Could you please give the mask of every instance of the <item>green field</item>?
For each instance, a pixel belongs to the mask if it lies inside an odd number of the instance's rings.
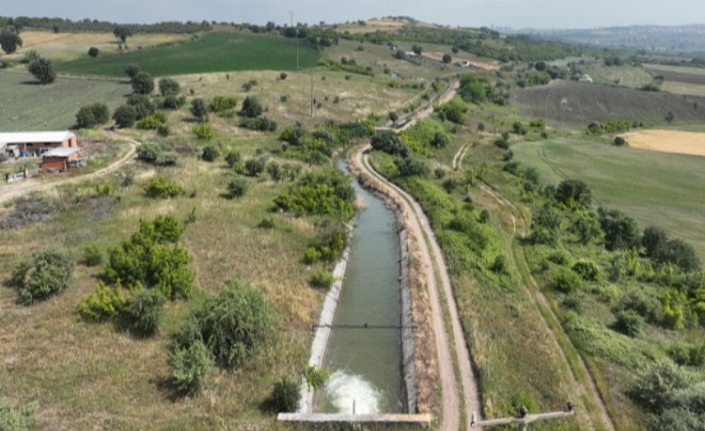
[[[705,157],[670,154],[629,148],[619,148],[582,140],[555,139],[547,141],[522,143],[513,147],[512,151],[523,164],[537,168],[545,182],[556,184],[567,177],[581,179],[589,185],[600,205],[622,210],[637,220],[642,229],[648,226],[659,226],[675,237],[681,238],[693,244],[701,258],[705,258],[705,231],[701,228],[705,223],[705,195],[700,187],[705,183]]]
[[[54,84],[44,86],[38,85],[32,76],[25,72],[0,72],[0,88],[2,88],[2,100],[0,104],[0,131],[5,132],[28,130],[34,131],[64,129],[72,127],[75,123],[75,116],[80,107],[96,102],[104,103],[112,110],[124,102],[124,97],[131,93],[131,88],[127,85],[116,80],[59,77]]]
[[[592,121],[622,120],[643,122],[647,125],[664,124],[664,117],[670,110],[678,121],[705,121],[705,110],[696,108],[694,104],[703,105],[702,98],[687,98],[663,92],[650,92],[633,89],[567,81],[555,81],[547,86],[516,90],[512,96],[512,103],[519,105],[519,112],[532,117],[544,118],[555,125],[576,127],[583,130]]]
[[[222,32],[206,33],[199,39],[194,41],[119,54],[106,55],[95,58],[83,58],[78,60],[57,64],[57,72],[62,73],[84,75],[124,76],[125,67],[129,64],[137,64],[145,71],[155,76],[161,76],[213,72],[253,70],[291,70],[296,68],[296,40],[274,36]],[[299,48],[299,66],[306,69],[316,64],[319,54],[306,43],[302,41]]]

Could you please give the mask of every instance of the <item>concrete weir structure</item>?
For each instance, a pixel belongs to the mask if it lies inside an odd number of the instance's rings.
[[[398,425],[412,425],[427,428],[432,420],[431,414],[417,414],[416,389],[416,381],[414,367],[414,337],[411,295],[409,289],[409,267],[408,234],[401,226],[399,210],[384,196],[377,195],[393,213],[396,220],[395,227],[390,226],[390,229],[395,229],[399,237],[399,261],[400,311],[399,325],[400,323],[401,357],[402,385],[403,413],[376,414],[324,413],[314,413],[315,394],[304,381],[301,387],[301,402],[297,413],[280,413],[277,420],[282,421],[316,424],[359,423]],[[335,279],[326,297],[314,337],[309,365],[323,369],[337,306],[350,256],[350,250],[346,249],[332,272]]]

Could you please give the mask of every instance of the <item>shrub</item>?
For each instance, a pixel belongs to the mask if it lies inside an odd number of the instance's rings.
[[[117,126],[122,128],[131,127],[136,122],[137,118],[137,113],[136,109],[132,106],[128,105],[122,105],[117,108],[113,114],[113,120],[116,122]]]
[[[605,248],[610,251],[619,250],[627,250],[638,246],[641,241],[637,221],[618,210],[606,210],[599,208],[598,212],[600,225],[604,233],[605,239]]]
[[[560,268],[556,271],[555,271],[551,277],[551,286],[555,289],[564,293],[569,293],[580,288],[581,284],[581,280],[579,276],[574,272],[569,269],[565,268]]]
[[[208,111],[204,100],[200,98],[196,98],[191,101],[191,105],[189,109],[190,113],[201,123],[208,121]]]
[[[507,270],[507,263],[506,258],[504,255],[500,254],[499,256],[498,254],[490,267],[491,270],[496,273],[499,274],[505,273]]]
[[[586,183],[580,180],[567,179],[562,181],[559,184],[556,190],[555,199],[567,207],[573,209],[577,207],[586,207],[590,205],[592,201],[591,192]]]
[[[275,224],[273,219],[270,217],[263,217],[261,221],[258,223],[257,227],[263,229],[271,229],[275,228]]]
[[[234,199],[242,197],[246,194],[249,184],[247,180],[243,178],[234,178],[228,183],[227,190],[227,194],[229,198]]]
[[[287,79],[288,75],[286,72],[281,72],[279,76],[280,79],[283,80]]]
[[[630,396],[640,405],[649,411],[655,413],[660,413],[670,405],[677,392],[688,387],[693,377],[683,369],[679,367],[670,361],[659,361],[650,365],[641,372],[638,376],[635,383],[630,392]]]
[[[327,271],[323,269],[319,269],[312,272],[309,281],[312,287],[316,288],[327,289],[335,282],[335,277]]]
[[[277,412],[294,412],[298,410],[301,396],[299,388],[296,383],[285,376],[273,385],[270,401],[273,410]]]
[[[429,169],[427,165],[421,160],[411,157],[395,157],[394,163],[397,168],[399,175],[403,177],[418,176],[427,177],[429,173]]]
[[[156,144],[151,143],[144,143],[137,148],[137,159],[147,163],[159,166],[164,166],[175,165],[177,157],[175,153],[165,152]]]
[[[271,119],[266,117],[261,116],[256,118],[244,118],[240,121],[239,126],[245,128],[252,130],[259,131],[268,132],[266,131],[272,132],[276,131],[278,125],[275,121]]]
[[[599,274],[599,270],[597,266],[593,262],[589,261],[578,261],[572,266],[572,270],[580,276],[583,280],[590,281],[596,281]]]
[[[243,102],[241,112],[242,115],[249,118],[253,118],[257,117],[263,113],[264,109],[259,101],[256,97],[252,96],[247,96]]]
[[[178,97],[174,95],[169,95],[163,98],[162,105],[163,109],[179,109],[186,104],[186,99],[184,96]]]
[[[78,307],[79,314],[85,319],[95,321],[104,321],[115,317],[119,315],[120,311],[127,301],[127,296],[122,293],[122,289],[119,284],[111,288],[106,286],[103,282],[99,282],[95,289],[95,293],[84,296]]]
[[[137,121],[136,126],[141,129],[150,130],[154,130],[158,129],[161,125],[165,124],[167,120],[166,114],[161,111],[157,111],[152,114],[145,117]]]
[[[159,91],[162,96],[173,96],[177,95],[180,91],[180,84],[172,78],[161,78],[158,82]]]
[[[237,105],[237,99],[233,97],[219,95],[214,97],[210,103],[209,106],[210,111],[218,113],[224,112],[231,109],[235,108]]]
[[[617,319],[613,326],[613,329],[630,337],[635,337],[640,334],[644,323],[644,318],[634,311],[632,310],[622,310],[617,313],[616,319]]]
[[[219,156],[220,155],[218,149],[213,146],[208,146],[204,147],[201,155],[201,159],[207,162],[214,162]]]
[[[81,107],[76,115],[76,125],[80,128],[89,128],[107,123],[110,118],[109,110],[106,104],[100,103],[95,103],[93,104]]]
[[[236,164],[240,162],[241,158],[241,154],[239,152],[235,151],[231,151],[225,156],[225,160],[229,167],[233,168]]]
[[[84,248],[81,260],[81,263],[85,265],[90,267],[99,265],[103,263],[103,255],[100,249],[95,245],[89,245]]]
[[[626,139],[621,136],[616,136],[613,141],[613,145],[618,146],[628,146],[628,141],[627,143]]]
[[[95,47],[90,47],[88,51],[88,54],[89,56],[94,58],[98,56],[99,54],[99,49]]]
[[[355,192],[351,184],[350,178],[335,169],[330,169],[317,173],[309,173],[300,178],[297,184],[275,198],[274,203],[277,208],[299,214],[318,215],[328,215],[343,221],[350,220],[354,214],[353,204],[355,197]]]
[[[256,177],[265,170],[265,161],[261,158],[249,158],[245,163],[245,172],[247,176]]]
[[[134,93],[138,94],[145,95],[151,94],[154,90],[154,81],[151,75],[145,72],[140,72],[132,78],[131,82],[132,88]]]
[[[205,140],[209,140],[213,138],[214,134],[213,130],[209,124],[205,123],[200,124],[196,125],[192,128],[192,132],[195,134],[198,139]]]
[[[54,250],[49,250],[33,254],[29,260],[18,262],[12,269],[9,286],[16,290],[18,302],[24,305],[29,305],[48,298],[57,294],[69,287],[71,276],[72,266],[68,258],[63,254]]]
[[[251,356],[264,344],[271,330],[275,316],[266,303],[262,292],[240,281],[236,280],[224,288],[217,296],[208,298],[199,309],[193,313],[188,324],[177,334],[177,343],[179,348],[188,348],[194,343],[200,341],[204,343],[217,364],[228,369],[234,369]]]
[[[197,393],[200,389],[204,380],[209,376],[213,366],[213,361],[211,357],[211,353],[202,341],[197,341],[186,347],[176,347],[169,357],[169,364],[171,367],[171,375],[173,383],[177,390],[186,394],[193,395]]]
[[[397,134],[391,131],[384,131],[380,132],[376,132],[371,141],[372,148],[393,155],[398,155],[402,157],[408,157],[409,153],[409,148],[400,138]]]
[[[143,188],[147,197],[154,198],[160,198],[164,199],[176,197],[184,193],[183,187],[174,181],[164,177],[156,177],[147,181]]]
[[[162,294],[156,290],[136,287],[138,291],[128,298],[123,307],[121,307],[119,315],[121,328],[135,336],[140,337],[150,337],[157,333],[163,311],[163,307],[166,300]]]

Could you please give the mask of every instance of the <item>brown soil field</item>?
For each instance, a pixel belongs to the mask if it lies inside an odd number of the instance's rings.
[[[628,133],[622,135],[628,142],[631,147],[671,153],[705,156],[705,133],[679,131],[671,130],[656,129],[654,130],[646,130]]]

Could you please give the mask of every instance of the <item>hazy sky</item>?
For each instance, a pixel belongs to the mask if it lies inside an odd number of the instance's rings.
[[[705,1],[701,0],[405,0],[0,0],[0,16],[58,16],[75,20],[85,18],[123,22],[188,21],[214,20],[239,23],[246,22],[260,24],[270,21],[280,24],[289,23],[289,11],[295,11],[294,20],[298,22],[316,23],[322,20],[331,23],[393,15],[411,16],[421,20],[440,24],[470,26],[510,26],[514,28],[589,28],[609,26],[644,24],[673,25],[705,23]]]

